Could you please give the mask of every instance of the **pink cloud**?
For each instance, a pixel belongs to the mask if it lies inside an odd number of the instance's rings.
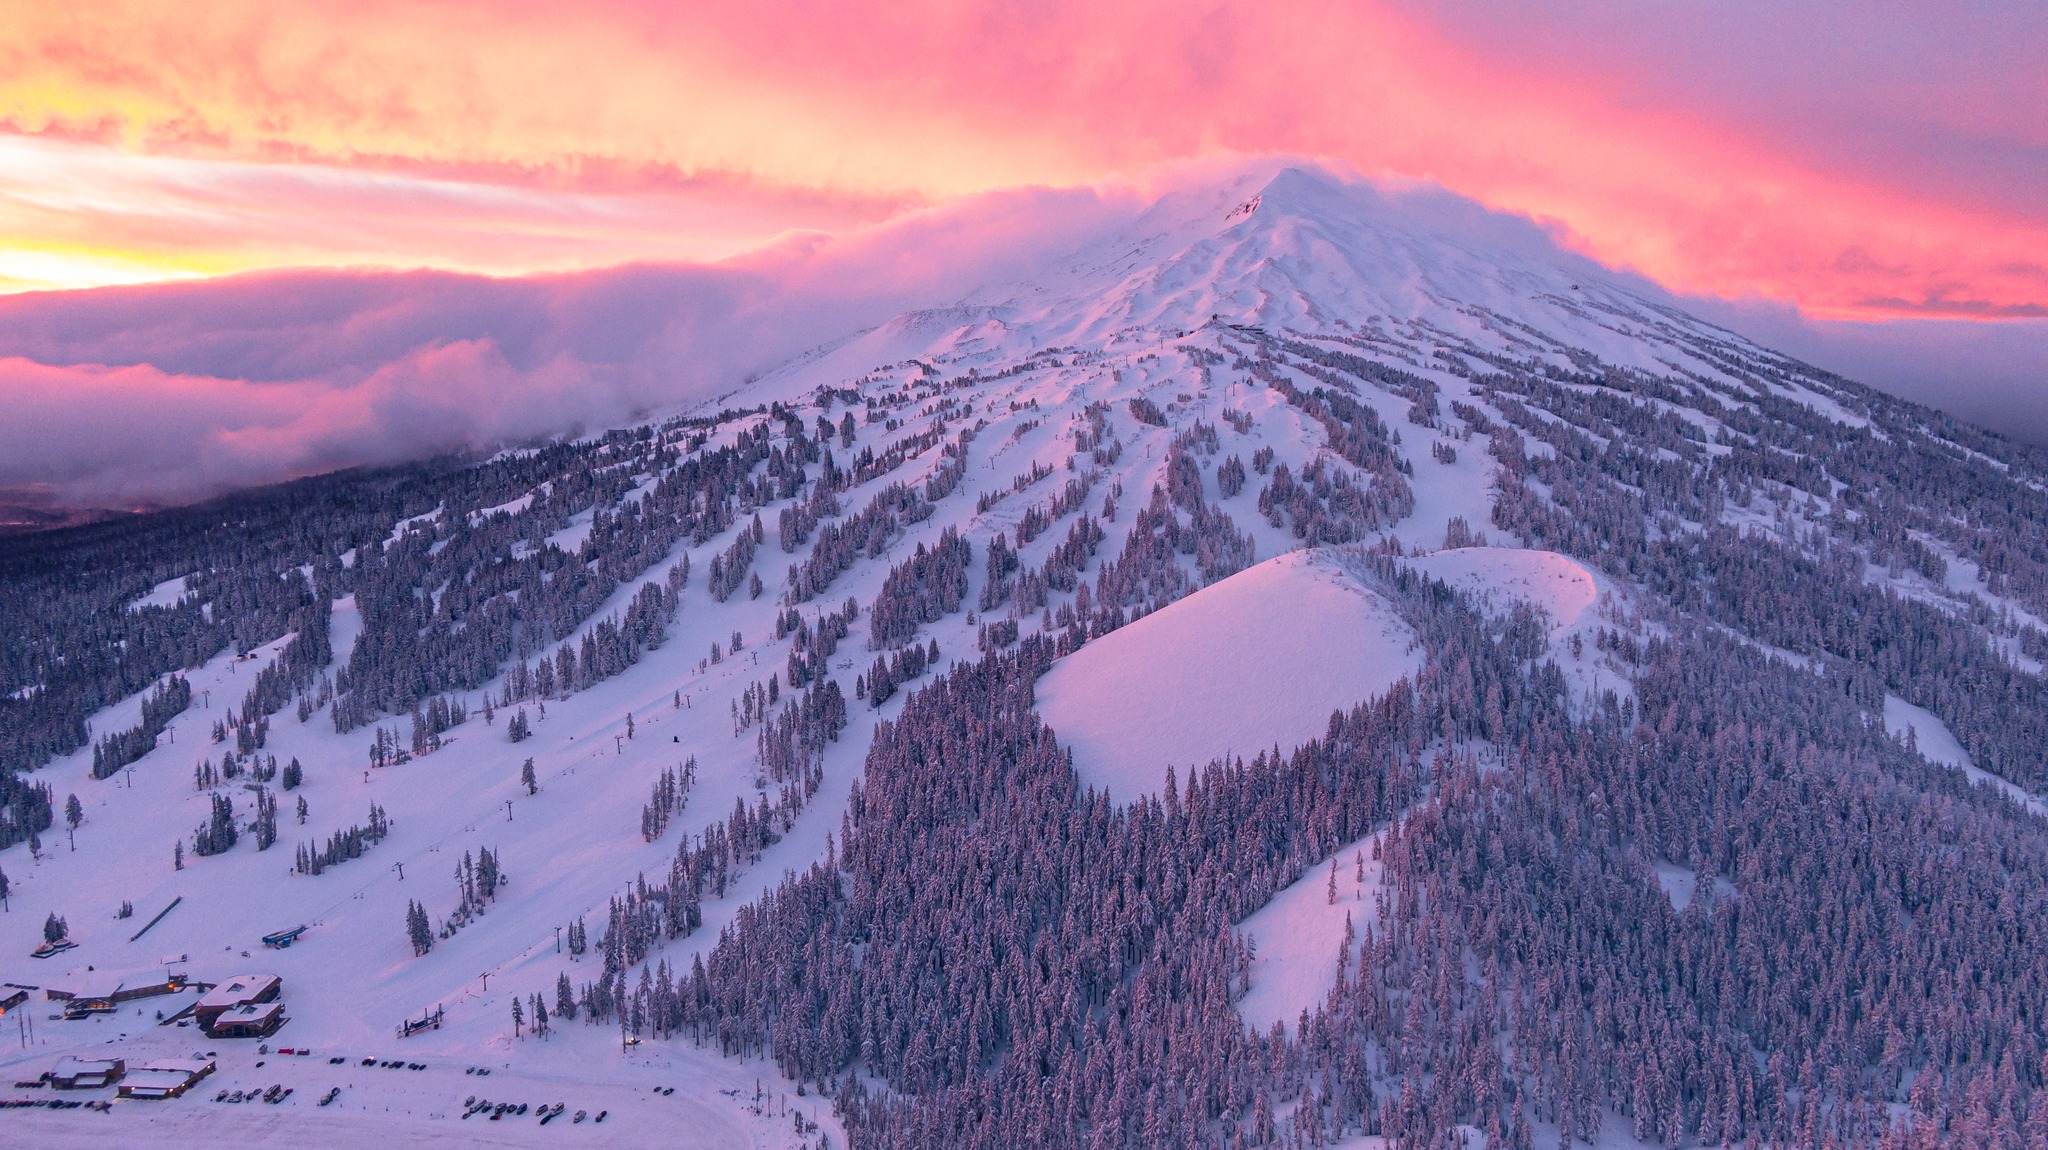
[[[9,43],[0,46],[0,113],[21,130],[71,132],[141,153],[433,173],[557,194],[600,188],[620,211],[705,172],[855,203],[927,201],[1023,183],[1079,184],[1223,151],[1335,156],[1365,171],[1431,178],[1489,205],[1561,222],[1584,251],[1686,291],[1790,299],[1815,312],[2013,314],[2048,303],[2048,208],[2042,200],[2044,19],[2027,7],[1890,6],[1847,23],[1757,2],[1657,9],[1597,0],[1534,8],[1477,0],[1449,4],[1182,2],[818,6],[777,0],[739,6],[679,2],[346,4],[277,12],[252,0],[224,0],[196,12],[138,2],[55,7],[11,0]],[[308,192],[303,216],[344,221],[332,246],[281,247],[315,263],[344,263],[351,240],[378,262],[495,270],[476,261],[526,251],[527,267],[586,267],[622,258],[616,236],[551,235],[547,208],[534,204],[498,219],[480,207],[474,232],[432,212],[418,233]]]
[[[102,282],[169,278],[167,272],[215,273],[290,266],[433,266],[502,276],[583,269],[638,260],[716,260],[756,248],[793,229],[849,231],[902,212],[905,200],[766,186],[729,173],[684,177],[672,171],[580,171],[574,180],[504,167],[431,169],[419,164],[254,162],[249,160],[130,154],[92,142],[0,134],[0,273],[31,287],[99,286]],[[70,255],[78,268],[72,281],[47,257]],[[21,246],[44,259],[24,262]]]

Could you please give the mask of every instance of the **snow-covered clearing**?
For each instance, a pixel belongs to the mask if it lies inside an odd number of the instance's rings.
[[[1169,764],[1180,772],[1229,754],[1247,756],[1276,745],[1285,749],[1322,734],[1332,712],[1362,703],[1421,666],[1412,632],[1385,601],[1320,552],[1298,551],[1255,565],[1084,647],[1055,666],[1038,684],[1039,712],[1072,750],[1082,781],[1124,801],[1160,789]]]
[[[1657,881],[1670,900],[1675,911],[1683,912],[1691,903],[1697,892],[1698,878],[1690,868],[1667,862],[1659,862],[1654,868]],[[1716,900],[1725,900],[1736,896],[1737,888],[1725,878],[1716,875],[1711,883]]]
[[[335,666],[344,667],[348,664],[364,625],[360,608],[353,593],[333,600],[331,609],[329,639]]]
[[[1978,767],[1953,733],[1939,717],[1894,695],[1886,695],[1883,717],[1886,728],[1895,738],[1906,739],[1910,732],[1920,754],[1931,762],[1962,770],[1974,785],[1996,787],[2031,812],[2048,817],[2048,801],[2030,794],[2015,784]]]
[[[1355,970],[1366,928],[1377,921],[1377,895],[1381,885],[1382,864],[1374,857],[1376,834],[1346,845],[1312,868],[1239,925],[1256,947],[1248,992],[1236,1004],[1245,1023],[1264,1033],[1278,1022],[1292,1035],[1301,1014],[1321,1003],[1335,986],[1338,957],[1348,919],[1355,934],[1348,964]],[[1332,859],[1336,864],[1337,895],[1333,902],[1329,895]]]
[[[429,529],[431,524],[438,520],[445,506],[438,506],[431,511],[397,521],[390,535],[383,543],[383,547],[387,549],[401,540],[410,532],[416,528]]]
[[[135,599],[127,605],[129,611],[135,612],[152,607],[166,608],[175,606],[186,593],[188,576],[178,576],[155,585],[148,593]]]
[[[577,513],[571,517],[568,525],[548,536],[544,542],[555,546],[565,552],[573,555],[579,552],[588,536],[592,525],[592,513],[587,510]]]
[[[479,522],[495,514],[504,514],[510,516],[515,516],[523,512],[531,505],[536,493],[529,492],[512,500],[496,505],[472,511],[469,518],[473,522]]]
[[[1821,393],[1813,388],[1784,383],[1779,383],[1776,389],[1783,397],[1803,405],[1825,418],[1851,428],[1867,428],[1870,424],[1868,418],[1847,409],[1835,398]]]
[[[1410,545],[1430,548],[1442,546],[1452,519],[1463,519],[1468,530],[1496,536],[1503,534],[1490,523],[1493,507],[1492,482],[1496,466],[1483,437],[1464,440],[1437,435],[1424,428],[1411,426],[1404,428],[1409,458],[1416,472],[1409,482],[1415,497],[1415,510],[1396,525],[1393,533]],[[1481,402],[1468,383],[1458,381],[1445,387],[1445,404],[1454,401]],[[1455,461],[1445,465],[1431,456],[1427,446],[1432,439],[1446,442],[1456,453]]]
[[[1549,655],[1558,663],[1575,698],[1598,699],[1611,689],[1623,700],[1633,693],[1629,666],[1597,646],[1597,633],[1604,628],[1618,632],[1639,633],[1645,628],[1629,608],[1626,593],[1604,574],[1556,552],[1506,547],[1468,547],[1406,559],[1410,566],[1474,597],[1483,607],[1502,612],[1517,603],[1542,610],[1550,622]]]
[[[1578,626],[1598,602],[1601,591],[1598,579],[1589,568],[1566,556],[1553,552],[1513,548],[1467,547],[1413,558],[1406,561],[1414,568],[1479,598],[1517,602],[1542,609],[1549,617],[1553,636],[1565,634]]]

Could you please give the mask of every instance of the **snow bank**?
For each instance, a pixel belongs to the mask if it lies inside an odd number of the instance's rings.
[[[1334,903],[1329,898],[1330,860],[1323,860],[1242,923],[1240,928],[1257,948],[1248,991],[1236,1006],[1245,1023],[1263,1032],[1280,1022],[1292,1033],[1302,1011],[1312,1009],[1326,998],[1335,984],[1337,961],[1348,915],[1356,935],[1351,956],[1354,971],[1366,927],[1376,920],[1376,896],[1382,880],[1382,863],[1372,858],[1374,835],[1343,846],[1335,853],[1338,893]],[[1363,882],[1359,877],[1358,858],[1364,856]]]
[[[1039,712],[1072,750],[1081,779],[1123,801],[1161,788],[1169,763],[1182,772],[1230,752],[1246,756],[1275,744],[1287,749],[1323,732],[1332,711],[1357,705],[1420,666],[1412,633],[1385,602],[1319,553],[1302,551],[1281,556],[1243,571],[1094,642],[1062,660],[1038,684]]]

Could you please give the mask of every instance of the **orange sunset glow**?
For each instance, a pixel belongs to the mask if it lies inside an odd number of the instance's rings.
[[[2012,46],[1982,50],[1968,81],[1944,89],[1927,59],[1898,62],[1894,42],[1854,45],[1883,95],[1852,89],[1869,133],[1898,129],[1910,146],[1852,148],[1855,108],[1816,106],[1811,93],[1783,86],[1774,120],[1760,125],[1748,58],[1834,36],[1760,13],[1752,26],[1697,29],[1726,42],[1668,77],[1645,79],[1651,43],[1617,42],[1612,53],[1569,52],[1485,6],[1176,4],[917,5],[428,3],[226,4],[7,4],[0,23],[0,285],[13,290],[139,282],[288,266],[429,267],[508,275],[649,260],[720,260],[794,230],[846,231],[918,206],[1002,187],[1148,181],[1162,166],[1226,153],[1282,152],[1326,157],[1362,172],[1433,180],[1490,206],[1545,220],[1579,251],[1689,293],[1786,300],[1817,316],[2029,316],[2048,306],[2048,231],[2038,189],[1928,178],[1916,146],[2038,150],[2047,120],[1985,95],[2042,90]],[[1956,20],[1942,34],[1962,43],[1983,34]],[[1580,4],[1574,18],[1621,20]]]

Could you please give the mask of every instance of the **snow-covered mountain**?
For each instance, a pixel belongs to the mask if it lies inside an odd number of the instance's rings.
[[[1517,359],[1568,348],[1621,367],[1666,371],[1694,340],[1721,343],[1735,337],[1677,311],[1655,286],[1566,253],[1528,221],[1495,215],[1439,190],[1349,183],[1316,168],[1247,171],[1213,186],[1171,193],[1131,223],[1057,264],[1059,270],[1028,283],[990,285],[952,307],[910,313],[830,352],[833,372],[895,353],[1018,356],[1050,347],[1100,348],[1181,334],[1217,324],[1257,325],[1271,331],[1338,333],[1406,345],[1423,355],[1454,342]]]
[[[343,473],[132,521],[32,537],[0,549],[0,872],[0,980],[25,989],[5,1076],[31,1082],[63,1056],[211,1060],[214,1074],[182,1100],[11,1116],[42,1142],[278,1139],[823,1147],[1557,1144],[1988,1144],[2045,1127],[2048,736],[2048,457],[1806,366],[1686,315],[1653,287],[1560,252],[1541,231],[1428,190],[1373,187],[1308,167],[1265,168],[1175,194],[1026,283],[999,283],[804,354],[710,404],[589,438],[387,471]],[[287,1023],[265,1042],[207,1037],[180,1015],[196,990],[65,1020],[56,994],[138,987],[174,968],[205,984],[252,972],[281,975]],[[506,1100],[604,1119],[498,1114]],[[31,959],[46,930],[76,945]],[[282,1101],[222,1102],[277,1083]]]

